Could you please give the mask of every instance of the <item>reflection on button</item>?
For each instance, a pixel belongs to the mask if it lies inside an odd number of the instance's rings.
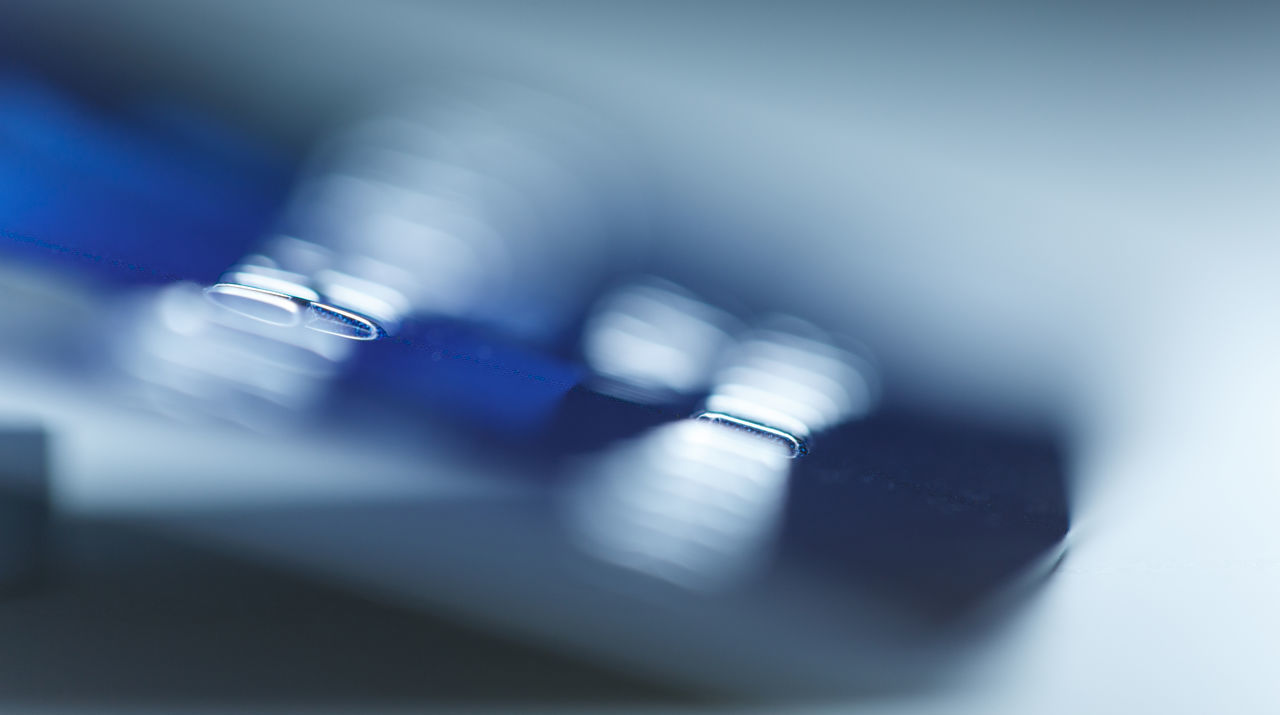
[[[781,435],[784,441],[791,439],[803,446],[817,433],[868,413],[877,399],[877,383],[874,370],[867,359],[834,346],[832,339],[808,323],[790,317],[775,317],[743,337],[731,351],[725,364],[717,373],[705,405],[705,412],[729,417],[715,420],[739,429],[755,426],[762,436]]]
[[[702,421],[682,420],[655,429],[581,465],[583,479],[569,496],[566,521],[580,547],[604,561],[694,590],[713,590],[731,587],[751,575],[766,561],[781,517],[791,461],[784,446]]]
[[[364,341],[375,340],[383,336],[387,333],[376,323],[370,319],[342,309],[318,303],[313,303],[308,306],[305,326],[323,333],[354,340]]]
[[[245,285],[232,283],[218,283],[205,289],[205,295],[215,304],[239,314],[269,324],[281,326],[294,326],[300,322],[302,312],[308,307],[308,301],[281,293]]]
[[[644,277],[606,294],[593,308],[583,327],[582,347],[584,359],[597,377],[595,388],[599,391],[626,400],[643,403],[663,402],[704,391],[722,353],[731,342],[730,331],[736,322],[731,316],[707,304],[673,283],[652,277]]]
[[[808,448],[804,441],[793,434],[767,425],[740,418],[724,413],[704,411],[694,416],[694,419],[717,425],[728,427],[754,437],[777,443],[785,449],[789,457],[796,458],[807,454]]]

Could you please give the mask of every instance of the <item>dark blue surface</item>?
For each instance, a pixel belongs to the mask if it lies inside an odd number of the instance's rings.
[[[356,388],[381,394],[387,399],[411,403],[449,422],[487,433],[528,434],[542,431],[565,397],[583,377],[583,368],[543,352],[521,346],[464,323],[440,320],[409,323],[397,336],[360,345],[350,380]]]
[[[210,280],[235,261],[269,228],[287,183],[288,173],[281,161],[254,147],[251,141],[192,112],[152,104],[138,107],[131,115],[114,116],[84,104],[34,80],[20,76],[0,76],[0,252],[6,259],[34,262],[117,282],[159,282],[179,279]]]

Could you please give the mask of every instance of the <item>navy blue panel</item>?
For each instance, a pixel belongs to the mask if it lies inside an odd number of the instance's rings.
[[[1051,440],[985,428],[950,420],[889,414],[849,424],[823,437],[810,455],[797,461],[787,513],[783,550],[788,557],[826,574],[876,588],[914,608],[945,616],[971,605],[1059,543],[1070,525],[1061,452]]]

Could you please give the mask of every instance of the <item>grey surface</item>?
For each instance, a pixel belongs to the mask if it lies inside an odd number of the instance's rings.
[[[39,576],[44,564],[51,499],[51,477],[48,464],[47,436],[39,425],[6,422],[0,417],[0,593],[28,588]]]
[[[480,633],[450,621],[382,603],[293,575],[224,556],[139,526],[121,522],[73,520],[58,524],[53,572],[41,587],[0,599],[0,711],[54,710],[237,711],[311,710],[364,712],[419,708],[508,710],[514,708],[585,709],[703,703],[693,694],[646,682],[524,643]]]

